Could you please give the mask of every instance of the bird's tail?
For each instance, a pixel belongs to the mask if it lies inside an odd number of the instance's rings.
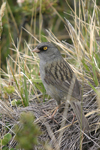
[[[82,130],[87,133],[89,132],[89,126],[88,121],[85,116],[83,112],[82,107],[80,102],[73,102],[72,100],[71,105],[78,121]]]

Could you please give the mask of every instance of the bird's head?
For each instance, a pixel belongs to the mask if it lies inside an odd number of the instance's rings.
[[[42,60],[47,61],[52,60],[58,57],[61,57],[61,55],[58,49],[57,50],[57,46],[56,48],[52,43],[48,42],[45,42],[38,44],[35,49],[32,50],[32,52],[34,52],[38,53],[40,60]]]

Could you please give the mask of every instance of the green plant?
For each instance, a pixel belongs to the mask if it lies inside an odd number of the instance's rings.
[[[8,149],[7,144],[9,144],[10,141],[12,137],[13,136],[9,133],[8,133],[4,135],[3,139],[0,139],[0,147],[4,146],[3,147],[2,150],[7,150]]]
[[[8,85],[10,86],[4,86],[4,92],[10,95],[11,94],[15,92],[15,90],[14,86]]]
[[[25,150],[29,150],[34,149],[34,146],[38,144],[38,140],[37,139],[38,137],[41,133],[39,128],[34,122],[34,118],[33,114],[29,113],[22,113],[20,119],[20,124],[15,126],[15,130],[14,130],[16,134],[16,137],[15,138],[18,143],[18,148],[21,148]]]

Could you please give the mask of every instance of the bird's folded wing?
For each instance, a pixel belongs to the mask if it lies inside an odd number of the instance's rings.
[[[75,98],[80,99],[81,95],[81,92],[79,83],[75,76],[74,72],[73,72],[68,63],[63,60],[61,61],[59,61],[51,63],[52,64],[48,67],[47,65],[45,68],[45,76],[44,80],[49,86],[49,84],[53,86],[59,90],[59,91],[64,93],[64,96],[66,93],[67,95],[70,87],[70,86],[72,83],[71,82],[73,78],[75,78],[75,82],[73,84],[74,84],[73,87],[72,96]]]

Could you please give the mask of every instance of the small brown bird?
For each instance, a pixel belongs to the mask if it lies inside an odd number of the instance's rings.
[[[84,131],[90,130],[89,129],[89,125],[87,120],[86,117],[85,117],[81,107],[81,97],[82,99],[81,88],[79,82],[76,77],[74,72],[72,70],[68,63],[64,60],[58,49],[51,43],[47,42],[45,42],[37,45],[37,47],[33,50],[31,51],[39,53],[38,54],[40,59],[40,75],[45,88],[48,94],[57,101],[58,105],[60,105],[62,100],[62,102],[66,100],[69,93],[71,94],[71,97],[69,101],[77,118],[79,123]],[[72,88],[72,89],[70,88],[71,86]]]

